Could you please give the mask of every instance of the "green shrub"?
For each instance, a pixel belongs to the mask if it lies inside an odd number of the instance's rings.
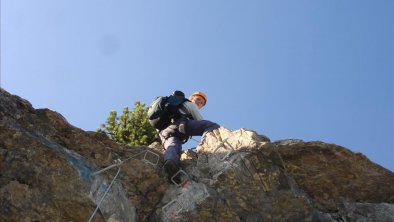
[[[134,109],[130,112],[128,107],[125,107],[121,116],[118,117],[116,111],[111,111],[109,115],[105,124],[101,124],[101,128],[97,129],[97,132],[106,134],[112,139],[120,143],[131,145],[148,145],[155,141],[160,141],[156,134],[156,130],[150,125],[147,115],[148,109],[145,104],[138,101],[134,105]]]

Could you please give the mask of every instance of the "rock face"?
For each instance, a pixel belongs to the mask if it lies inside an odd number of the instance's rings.
[[[34,109],[29,102],[0,89],[0,221],[394,221],[394,173],[369,161],[366,157],[339,146],[320,142],[304,142],[300,140],[287,140],[270,142],[268,138],[246,129],[232,131],[222,128],[208,134],[195,151],[188,151],[183,156],[183,169],[178,175],[188,178],[177,184],[167,182],[162,174],[162,151],[159,145],[147,147],[129,147],[118,144],[103,135],[85,132],[69,124],[59,113],[46,109]]]

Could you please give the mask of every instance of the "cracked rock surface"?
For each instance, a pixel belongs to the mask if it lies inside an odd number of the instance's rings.
[[[247,129],[232,131],[222,127],[208,134],[194,151],[186,151],[182,158],[182,174],[189,179],[180,184],[170,184],[162,174],[162,148],[158,143],[147,147],[131,147],[119,144],[101,134],[89,133],[69,124],[61,114],[47,109],[34,109],[29,102],[2,89],[0,93],[0,221],[88,221],[104,193],[108,191],[92,221],[313,221],[394,221],[394,173],[372,162],[362,155],[340,146],[317,141],[307,142],[292,139],[271,142],[269,138]],[[99,174],[94,173],[111,166],[111,168]],[[159,158],[158,165],[155,158]]]

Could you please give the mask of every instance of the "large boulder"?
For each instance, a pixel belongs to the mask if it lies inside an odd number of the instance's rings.
[[[34,109],[30,103],[1,89],[0,94],[0,221],[394,221],[394,173],[368,160],[365,156],[337,145],[318,142],[306,142],[299,140],[284,140],[271,142],[267,137],[247,129],[232,131],[222,127],[206,135],[196,149],[187,151],[182,156],[182,170],[177,174],[183,177],[183,181],[171,183],[165,179],[162,173],[162,146],[153,143],[150,147],[131,147],[116,143],[103,134],[89,133],[71,125],[58,113],[47,109]]]

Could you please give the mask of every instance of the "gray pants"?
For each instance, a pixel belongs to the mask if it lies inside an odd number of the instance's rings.
[[[189,120],[179,119],[160,132],[160,136],[164,139],[163,141],[163,145],[165,149],[164,160],[173,160],[180,167],[180,156],[182,152],[182,142],[190,136],[204,136],[206,132],[210,132],[220,127],[219,125],[213,122],[206,120]]]

